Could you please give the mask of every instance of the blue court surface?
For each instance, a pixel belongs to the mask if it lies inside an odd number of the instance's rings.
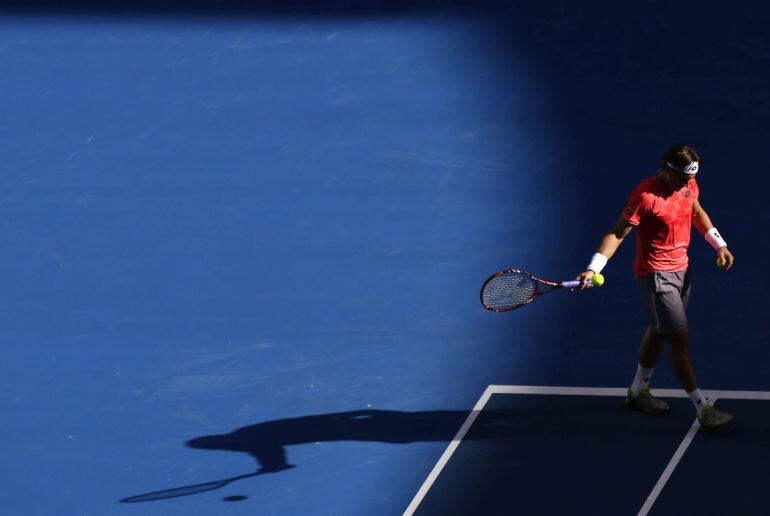
[[[642,4],[446,0],[350,1],[0,1],[0,340],[0,441],[0,515],[142,515],[647,514],[767,514],[770,359],[766,258],[770,252],[766,151],[770,127],[770,8],[763,5],[646,2]],[[654,417],[625,410],[622,396],[633,377],[645,319],[633,274],[633,235],[605,269],[606,286],[583,292],[554,292],[511,314],[490,313],[479,305],[480,284],[495,270],[518,267],[552,280],[569,280],[582,271],[601,237],[616,221],[632,188],[656,170],[661,152],[675,143],[687,143],[701,152],[700,199],[737,258],[731,272],[717,270],[712,250],[695,231],[690,251],[693,291],[688,314],[693,336],[690,352],[701,384],[738,420],[722,434],[707,434],[694,425],[694,412],[663,355],[651,383],[672,405],[672,414]]]

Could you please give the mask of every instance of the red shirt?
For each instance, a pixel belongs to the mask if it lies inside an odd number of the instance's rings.
[[[655,271],[677,272],[688,268],[688,257],[687,252],[690,242],[693,206],[700,192],[696,180],[692,178],[682,189],[672,192],[656,175],[643,180],[630,195],[623,215],[628,222],[637,229],[637,251],[633,269],[637,277]]]

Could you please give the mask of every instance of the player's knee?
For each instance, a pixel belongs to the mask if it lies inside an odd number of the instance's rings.
[[[689,345],[690,341],[690,334],[689,330],[682,330],[684,331],[672,332],[667,335],[670,345],[671,351],[677,353],[687,353],[687,349]]]
[[[650,334],[649,337],[649,341],[651,345],[659,347],[664,345],[666,338],[666,334],[662,333],[659,334]]]

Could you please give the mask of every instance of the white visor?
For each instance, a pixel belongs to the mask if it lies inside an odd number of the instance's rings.
[[[676,167],[669,162],[666,162],[667,165],[673,169],[687,174],[689,175],[693,175],[697,174],[699,167],[699,163],[696,161],[690,163],[682,169]]]

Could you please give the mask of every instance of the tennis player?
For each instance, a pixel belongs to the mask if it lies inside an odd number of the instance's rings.
[[[665,342],[669,342],[669,356],[674,373],[694,404],[700,424],[707,429],[722,429],[733,421],[734,415],[715,409],[714,402],[705,398],[699,387],[689,356],[690,333],[685,313],[690,293],[690,274],[688,268],[688,251],[693,224],[715,250],[718,264],[727,272],[734,264],[733,256],[698,199],[699,189],[696,180],[701,160],[696,151],[689,146],[677,145],[662,154],[660,167],[655,175],[642,181],[631,194],[619,221],[602,239],[585,272],[578,276],[582,288],[587,288],[591,277],[601,271],[633,228],[637,228],[636,256],[633,267],[639,286],[649,324],[640,346],[637,372],[626,397],[626,405],[634,409],[656,414],[669,411],[668,403],[651,396],[648,385]]]

